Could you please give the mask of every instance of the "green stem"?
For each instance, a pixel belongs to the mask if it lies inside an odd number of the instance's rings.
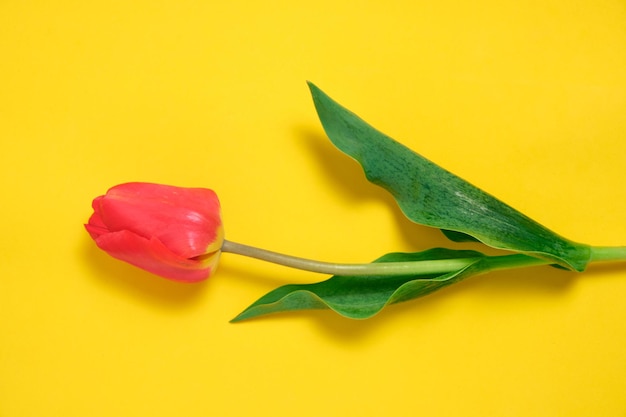
[[[591,247],[591,255],[590,262],[607,262],[626,261],[626,247],[622,246],[617,247]]]
[[[323,262],[279,253],[230,241],[225,240],[222,247],[222,251],[241,255],[297,269],[324,274],[346,276],[390,276],[442,274],[462,269],[482,259],[489,265],[483,271],[489,271],[518,268],[550,264],[550,261],[522,254],[514,254],[481,258],[477,257],[401,262],[368,263],[364,264],[354,263],[350,264]],[[591,262],[601,262],[626,261],[626,247],[591,247]]]
[[[485,261],[488,266],[483,271],[483,273],[493,271],[511,269],[534,266],[547,265],[552,263],[551,261],[522,254],[510,254],[512,255],[494,256],[485,257]]]
[[[470,265],[483,258],[464,258],[402,262],[395,262],[356,264],[332,263],[313,260],[283,254],[229,241],[224,241],[222,251],[241,255],[289,267],[323,274],[347,276],[390,276],[413,275],[443,274],[448,272],[457,271]],[[547,264],[548,262],[544,260],[524,255],[515,254],[513,255],[495,256],[489,258],[490,270],[505,269]]]

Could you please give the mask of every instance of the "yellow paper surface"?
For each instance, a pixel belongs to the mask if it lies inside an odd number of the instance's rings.
[[[213,188],[221,198],[227,239],[301,256],[340,262],[367,262],[387,252],[420,250],[435,246],[457,247],[432,230],[407,222],[388,195],[365,180],[357,164],[334,149],[322,132],[305,83],[308,79],[381,130],[569,238],[596,245],[626,245],[624,170],[626,157],[626,9],[623,1],[381,1],[138,1],[62,2],[0,2],[0,119],[1,221],[0,244],[0,417],[169,416],[370,416],[393,415],[464,416],[626,416],[626,266],[593,267],[582,275],[545,267],[477,277],[417,301],[391,307],[367,321],[350,321],[326,311],[285,314],[234,325],[227,322],[262,294],[284,283],[317,281],[326,278],[224,254],[216,276],[198,286],[165,281],[115,260],[98,250],[82,227],[91,213],[91,199],[119,182],[142,181]]]

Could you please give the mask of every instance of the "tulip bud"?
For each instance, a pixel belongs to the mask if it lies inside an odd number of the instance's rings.
[[[136,182],[118,185],[108,190],[106,195],[95,198],[92,205],[94,212],[85,227],[98,246],[111,256],[168,279],[184,282],[195,282],[207,279],[217,266],[224,237],[219,201],[215,191],[201,188],[184,188],[157,184]]]

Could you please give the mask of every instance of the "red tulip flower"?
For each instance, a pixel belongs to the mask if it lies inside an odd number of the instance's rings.
[[[92,205],[94,212],[85,227],[98,246],[111,256],[163,277],[177,281],[188,282],[197,282],[205,279],[216,269],[224,239],[219,200],[214,191],[202,188],[186,188],[148,183],[126,183],[114,187],[107,191],[106,195],[95,198]]]

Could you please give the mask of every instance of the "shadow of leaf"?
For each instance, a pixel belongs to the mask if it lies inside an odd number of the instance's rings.
[[[449,245],[450,241],[437,229],[420,225],[413,222],[404,215],[391,195],[385,190],[369,182],[366,178],[360,165],[335,147],[328,139],[321,130],[301,127],[296,130],[296,134],[301,137],[321,166],[319,174],[323,178],[330,188],[334,188],[337,193],[356,203],[371,200],[380,201],[390,209],[396,221],[403,240],[411,247],[420,250],[443,245]]]
[[[569,289],[581,275],[577,273],[559,270],[548,267],[534,267],[525,270],[503,271],[475,277],[423,297],[387,307],[375,316],[365,320],[354,320],[343,317],[329,310],[289,312],[266,316],[253,320],[287,320],[300,319],[313,321],[319,329],[320,333],[327,335],[330,339],[349,344],[359,342],[381,332],[383,328],[397,321],[406,321],[406,317],[415,317],[414,325],[420,328],[429,317],[440,316],[442,311],[451,301],[458,297],[470,298],[481,304],[487,304],[492,300],[499,300],[494,305],[494,314],[501,310],[503,300],[533,299],[564,296]]]

